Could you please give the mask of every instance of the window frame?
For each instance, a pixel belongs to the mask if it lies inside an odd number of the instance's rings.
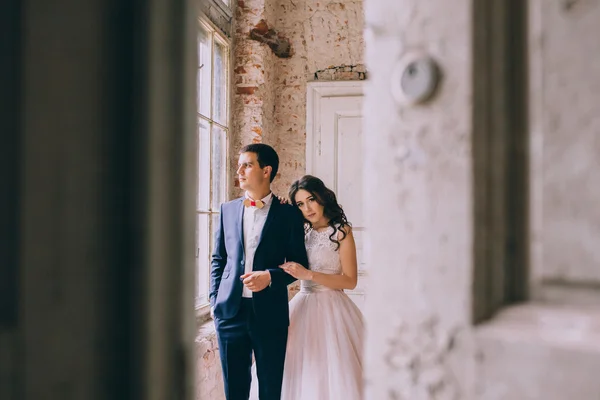
[[[197,120],[196,135],[198,135],[197,150],[199,160],[201,155],[200,140],[200,125],[202,121],[208,124],[209,134],[208,148],[210,172],[208,182],[204,182],[198,175],[198,196],[200,192],[200,185],[207,185],[209,202],[206,209],[200,207],[197,200],[196,205],[196,216],[203,215],[208,215],[208,257],[206,269],[202,268],[201,262],[197,261],[195,276],[194,306],[198,321],[203,322],[210,319],[210,306],[208,295],[210,288],[210,264],[214,241],[214,233],[216,229],[213,225],[213,217],[220,214],[220,204],[213,204],[213,184],[214,180],[213,167],[214,162],[213,139],[212,131],[214,126],[224,131],[225,137],[223,150],[224,154],[225,183],[224,202],[229,200],[229,187],[230,183],[229,168],[230,159],[229,154],[229,148],[231,140],[231,78],[232,56],[232,41],[207,17],[201,14],[198,18],[198,30],[203,29],[209,33],[211,46],[210,50],[211,58],[209,115],[202,114],[199,109],[199,104],[196,105],[196,116]],[[226,56],[225,89],[225,99],[226,111],[224,121],[216,121],[214,100],[215,92],[215,53],[216,43],[223,45],[227,50]],[[199,303],[199,274],[206,274],[208,278],[206,287],[207,297],[205,302]],[[195,238],[196,247],[196,258],[199,257],[200,249],[199,236]],[[198,86],[196,86],[197,98],[198,96]]]
[[[232,6],[233,0],[211,0],[210,2],[214,4],[225,16],[231,18],[233,15]]]
[[[472,315],[474,324],[480,324],[490,320],[501,310],[514,304],[530,301],[529,274],[529,183],[524,172],[530,170],[527,150],[529,137],[528,117],[528,25],[527,16],[528,4],[502,0],[485,1],[479,0],[474,2],[473,83],[473,136],[472,140],[473,168],[473,293]]]

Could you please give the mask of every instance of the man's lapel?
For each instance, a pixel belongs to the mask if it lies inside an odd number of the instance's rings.
[[[243,204],[244,197],[237,199],[239,203],[236,208],[237,209],[237,213],[235,221],[236,221],[236,229],[238,230],[238,234],[242,250],[244,250],[244,245],[243,226],[243,222],[244,202]]]
[[[263,239],[273,220],[281,205],[278,199],[273,195],[271,199],[271,204],[268,215],[261,233],[260,239],[257,248],[261,245]]]

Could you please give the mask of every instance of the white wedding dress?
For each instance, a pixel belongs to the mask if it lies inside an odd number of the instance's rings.
[[[334,290],[310,281],[301,281],[301,290],[290,302],[290,322],[281,400],[359,400],[362,396],[362,357],[364,324],[361,312],[343,290]],[[306,234],[305,241],[311,270],[328,274],[342,274],[339,254],[334,243],[329,238],[334,229],[330,227],[322,232],[311,230]],[[257,378],[253,368],[251,399],[258,399]]]

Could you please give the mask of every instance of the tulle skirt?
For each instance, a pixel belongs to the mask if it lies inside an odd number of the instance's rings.
[[[362,315],[359,309],[343,291],[316,287],[300,291],[290,302],[290,323],[281,400],[360,400],[362,396],[362,361],[364,324]],[[257,400],[256,375],[253,372],[253,386],[251,398]]]

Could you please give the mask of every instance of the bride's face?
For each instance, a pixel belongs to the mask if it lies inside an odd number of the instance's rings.
[[[314,225],[324,220],[324,207],[316,201],[316,198],[309,192],[301,188],[296,194],[294,199],[298,207],[302,212],[305,219]]]

